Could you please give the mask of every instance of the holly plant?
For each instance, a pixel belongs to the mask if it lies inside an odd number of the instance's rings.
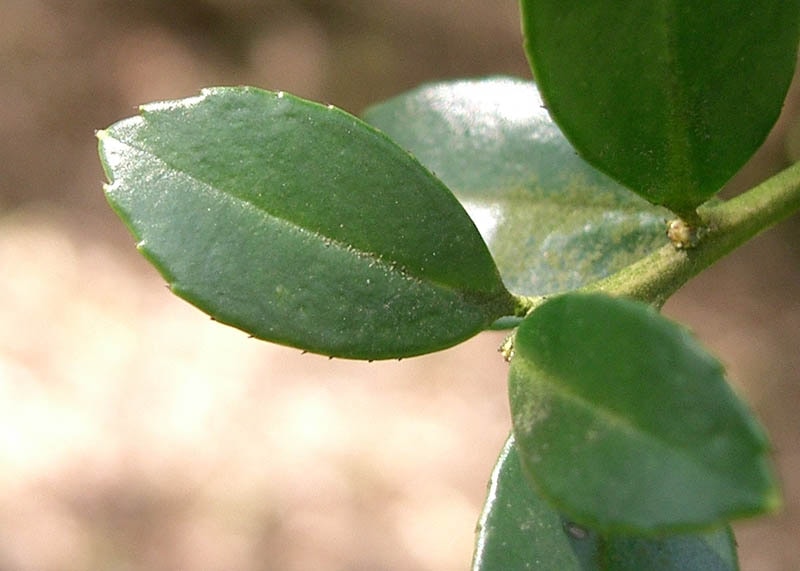
[[[800,208],[800,166],[796,165],[726,202],[715,195],[759,147],[777,119],[793,73],[797,51],[800,0],[574,2],[522,0],[524,43],[537,82],[501,77],[430,84],[370,108],[359,119],[335,107],[250,87],[214,87],[187,99],[150,104],[98,134],[108,200],[173,292],[215,318],[258,338],[333,357],[370,360],[405,358],[449,348],[486,329],[509,329],[502,353],[509,362],[509,393],[513,429],[495,467],[477,533],[473,570],[730,570],[739,568],[730,520],[774,511],[781,504],[765,432],[729,385],[722,365],[683,327],[663,317],[658,310],[680,286],[727,253]]]

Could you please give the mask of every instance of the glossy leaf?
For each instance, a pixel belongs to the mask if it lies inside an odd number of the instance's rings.
[[[364,117],[410,151],[450,187],[476,222],[496,261],[506,284],[515,293],[534,295],[571,290],[611,274],[664,244],[664,221],[669,213],[647,203],[586,163],[575,152],[546,112],[534,83],[513,78],[499,77],[429,84],[367,110]]]
[[[99,133],[100,152],[110,182],[106,189],[109,201],[139,241],[140,249],[167,279],[173,291],[219,320],[242,329],[256,337],[334,356],[375,359],[414,355],[448,347],[480,331],[497,318],[514,311],[514,301],[504,287],[488,251],[473,223],[447,188],[397,145],[369,126],[342,111],[286,95],[249,88],[212,88],[193,98],[144,106],[140,115],[118,123]]]
[[[523,474],[513,436],[506,443],[492,474],[487,501],[478,528],[475,554],[472,567],[473,571],[512,571],[535,570],[581,571],[736,571],[738,567],[735,544],[730,528],[694,535],[677,535],[661,538],[649,538],[630,536],[605,536],[570,522],[556,511],[530,487]]]
[[[572,293],[550,299],[524,320],[517,331],[509,381],[514,431],[526,471],[544,497],[576,521],[605,532],[655,533],[706,528],[734,518],[774,510],[780,501],[767,456],[767,441],[759,425],[726,383],[721,365],[682,328],[639,302],[599,295]]]
[[[567,4],[559,0],[525,0],[521,1],[526,48],[536,78],[550,112],[584,158],[652,202],[680,212],[690,211],[717,192],[760,146],[777,118],[794,71],[797,49],[800,2],[793,0],[696,1],[692,0],[640,0],[618,3],[593,0]]]

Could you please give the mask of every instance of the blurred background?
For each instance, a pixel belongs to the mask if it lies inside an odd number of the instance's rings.
[[[284,90],[358,113],[366,106],[429,80],[495,74],[530,76],[522,50],[516,1],[510,0],[235,0],[113,1],[0,0],[0,571],[143,570],[463,570],[469,567],[474,531],[490,470],[509,428],[504,364],[495,351],[504,336],[486,333],[453,350],[400,362],[367,364],[325,359],[248,339],[246,335],[215,323],[169,293],[160,277],[136,254],[132,240],[104,202],[94,131],[132,114],[139,103],[193,95],[203,86],[241,84]],[[785,507],[780,515],[736,524],[744,571],[800,570],[800,350],[800,220],[796,216],[746,246],[685,287],[666,307],[666,313],[688,324],[726,364],[733,384],[755,409],[773,437],[777,466],[784,483]],[[782,119],[758,156],[732,181],[728,194],[766,178],[798,157],[798,89],[794,86]]]

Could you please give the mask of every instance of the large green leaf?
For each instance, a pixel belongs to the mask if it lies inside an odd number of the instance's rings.
[[[342,111],[282,94],[250,88],[212,88],[193,98],[144,106],[139,116],[124,120],[99,133],[100,152],[110,183],[105,187],[109,201],[137,238],[142,251],[166,278],[174,292],[220,320],[261,338],[333,356],[379,359],[431,352],[458,343],[514,309],[514,300],[504,288],[492,259],[475,226],[448,189],[402,149],[368,125]]]
[[[512,78],[497,77],[426,85],[367,110],[364,117],[410,151],[450,187],[473,218],[493,254],[507,286],[518,294],[533,295],[571,290],[615,272],[665,243],[663,222],[668,213],[647,203],[586,163],[576,153],[547,114],[534,83]]]
[[[479,523],[472,571],[522,571],[527,570],[562,571],[735,571],[738,567],[735,544],[729,527],[702,534],[669,536],[664,538],[647,538],[632,536],[605,536],[575,524],[564,518],[531,488],[523,474],[513,436],[506,443],[495,467],[489,486],[488,499]]]
[[[573,144],[587,160],[649,200],[680,212],[689,211],[718,191],[762,143],[777,118],[793,73],[797,51],[800,4],[797,0],[709,0],[639,0],[623,2],[592,0],[566,3],[561,0],[521,0],[527,54],[549,110]]]
[[[721,365],[682,328],[643,303],[597,294],[570,293],[547,301],[522,322],[517,332],[509,382],[514,431],[526,471],[544,497],[576,521],[602,531],[655,533],[711,527],[736,517],[773,510],[780,501],[767,456],[768,443],[759,425],[726,383]]]

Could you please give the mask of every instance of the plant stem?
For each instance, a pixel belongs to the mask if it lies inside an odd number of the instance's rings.
[[[602,291],[615,295],[623,295],[661,307],[667,299],[690,279],[758,234],[781,221],[800,209],[800,163],[797,163],[748,191],[726,202],[718,202],[698,208],[698,213],[704,229],[700,242],[695,248],[679,249],[669,244],[631,265],[608,277],[585,287],[583,291]]]

